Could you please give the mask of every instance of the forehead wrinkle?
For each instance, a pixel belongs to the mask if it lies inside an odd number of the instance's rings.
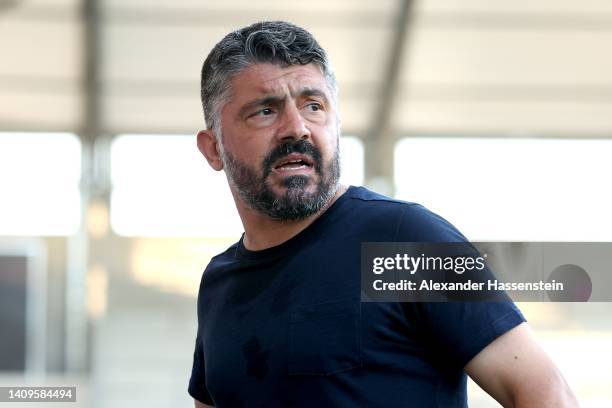
[[[295,72],[285,72],[275,77],[269,79],[262,83],[259,91],[267,94],[276,95],[280,93],[285,93],[287,88],[289,89],[289,94],[293,97],[303,94],[310,91],[322,91],[320,87],[326,84],[320,84],[325,78],[318,79],[302,73],[295,74]]]
[[[261,87],[258,91],[261,96],[255,99],[258,100],[286,100],[287,92],[292,99],[297,99],[301,97],[305,97],[318,96],[323,98],[328,101],[328,97],[324,90],[317,86],[312,86],[309,84],[304,85],[300,84],[297,88],[293,87],[288,84],[285,84],[277,87]]]

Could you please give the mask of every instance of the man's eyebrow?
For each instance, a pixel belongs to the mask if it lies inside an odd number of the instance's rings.
[[[328,99],[326,93],[321,90],[317,88],[304,88],[299,94],[300,96],[305,97],[318,97],[322,98],[326,102],[328,102]]]
[[[242,106],[239,110],[239,115],[243,116],[249,113],[249,111],[258,107],[263,106],[272,105],[276,105],[284,101],[285,97],[276,96],[272,95],[268,95],[260,98],[255,99],[249,102]],[[297,93],[291,96],[308,97],[318,97],[323,99],[328,104],[328,99],[326,93],[321,90],[317,88],[304,88]]]

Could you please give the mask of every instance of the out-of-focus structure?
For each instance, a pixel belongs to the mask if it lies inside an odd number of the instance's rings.
[[[226,32],[259,20],[284,19],[310,29],[329,52],[339,80],[344,182],[368,186],[399,198],[420,202],[448,218],[472,240],[543,240],[612,241],[612,196],[608,188],[612,165],[612,2],[605,0],[523,0],[510,2],[478,0],[315,0],[301,3],[276,1],[114,0],[0,0],[0,361],[0,385],[51,384],[79,386],[78,407],[191,407],[186,391],[195,336],[195,297],[202,271],[210,257],[237,239],[241,231],[223,175],[213,174],[195,148],[195,132],[204,126],[199,97],[199,70],[207,53]],[[540,304],[521,305],[548,351],[554,356],[586,407],[610,406],[612,399],[611,359],[605,354],[612,338],[609,304]],[[475,387],[470,388],[472,407],[496,406]]]

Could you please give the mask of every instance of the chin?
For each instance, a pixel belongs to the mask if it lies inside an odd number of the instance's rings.
[[[313,177],[304,175],[294,175],[292,176],[285,177],[277,183],[277,187],[282,192],[286,192],[290,190],[297,191],[301,191],[305,193],[315,193],[317,186],[317,182]]]

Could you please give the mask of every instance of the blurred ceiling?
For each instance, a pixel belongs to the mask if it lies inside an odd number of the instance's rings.
[[[612,2],[608,0],[427,0],[408,2],[397,0],[314,0],[303,2],[233,0],[221,2],[205,0],[99,0],[0,0],[0,130],[70,131],[94,134],[143,133],[193,133],[203,125],[199,95],[199,70],[208,51],[228,31],[262,19],[287,19],[312,31],[329,53],[340,82],[340,105],[345,133],[367,138],[381,128],[392,137],[408,135],[610,137],[612,133]],[[403,33],[400,29],[403,21],[408,22]]]

